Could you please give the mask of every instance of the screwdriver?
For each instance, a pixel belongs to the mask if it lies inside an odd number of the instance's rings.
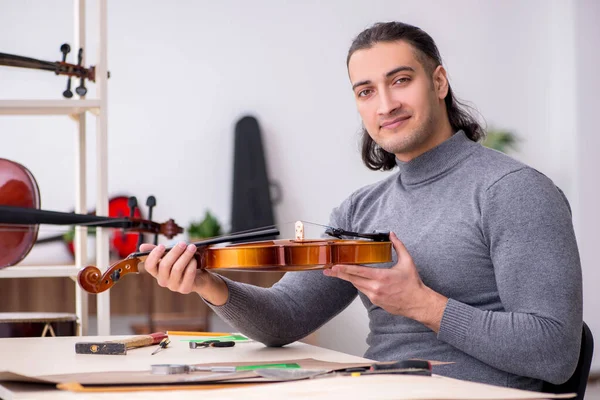
[[[161,341],[158,346],[159,346],[155,351],[151,353],[151,355],[155,355],[157,353],[161,350],[166,348],[170,343],[170,341],[168,337],[161,340]]]

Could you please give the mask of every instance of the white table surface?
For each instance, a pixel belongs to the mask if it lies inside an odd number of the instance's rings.
[[[248,399],[283,398],[287,399],[300,398],[321,399],[341,398],[380,399],[476,399],[534,399],[556,397],[542,394],[468,382],[437,376],[429,377],[393,375],[377,375],[379,376],[340,377],[265,384],[227,389],[119,392],[93,392],[79,393],[59,390],[50,386],[40,386],[27,384],[5,383],[0,386],[0,398],[5,400],[20,399],[157,399],[226,399],[241,398]],[[75,342],[98,342],[122,338],[128,336],[88,337],[0,338],[0,371],[8,371],[33,376],[86,372],[121,371],[136,371],[149,369],[150,365],[166,363],[191,364],[218,362],[240,362],[253,361],[266,362],[282,360],[310,358],[336,362],[363,362],[368,360],[358,357],[302,343],[294,343],[281,348],[268,348],[257,342],[239,343],[231,348],[190,349],[186,340],[191,337],[170,336],[171,342],[170,346],[154,355],[150,355],[156,346],[128,350],[127,355],[89,355],[75,354]]]

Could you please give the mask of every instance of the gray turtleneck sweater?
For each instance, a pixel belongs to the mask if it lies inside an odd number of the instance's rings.
[[[271,288],[261,288],[225,279],[229,289],[229,300],[222,306],[209,305],[221,317],[241,332],[268,346],[281,346],[303,338],[320,327],[348,306],[358,294],[368,312],[370,330],[365,357],[379,361],[415,358],[455,362],[434,368],[434,373],[455,378],[539,391],[543,380],[555,383],[564,382],[573,372],[578,358],[582,325],[582,287],[580,262],[568,202],[560,190],[543,174],[503,154],[471,141],[460,131],[439,146],[406,163],[398,162],[398,171],[380,182],[357,190],[332,212],[330,225],[353,231],[394,231],[403,242],[413,258],[424,284],[449,298],[438,334],[412,319],[391,314],[373,304],[349,282],[323,275],[322,271],[290,272]],[[390,268],[397,260],[394,252],[394,262],[373,267]]]

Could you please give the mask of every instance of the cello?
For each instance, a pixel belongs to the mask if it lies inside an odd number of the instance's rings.
[[[0,158],[0,269],[17,264],[27,256],[36,242],[39,230],[39,224],[68,225],[80,225],[115,228],[119,228],[130,231],[160,234],[170,239],[183,232],[183,228],[178,226],[172,218],[164,223],[160,223],[135,217],[129,217],[117,218],[92,215],[40,210],[40,193],[38,185],[32,173],[24,166],[14,161]]]
[[[279,235],[277,228],[270,228],[221,236],[193,243],[197,249],[195,255],[198,269],[223,269],[237,271],[272,272],[304,271],[329,268],[336,264],[370,264],[392,262],[392,246],[388,232],[360,233],[343,230],[338,228],[328,227],[325,233],[336,239],[304,239],[303,223],[299,221],[296,224],[296,239],[288,239],[261,241],[253,241],[258,238]],[[151,252],[139,252],[131,254],[126,258],[113,264],[103,273],[96,266],[86,266],[78,272],[77,281],[82,289],[91,294],[95,294],[108,290],[125,275],[139,272],[139,266]],[[359,240],[343,239],[343,235],[363,239]],[[166,248],[166,253],[173,248]],[[223,246],[227,242],[233,243]],[[244,240],[254,240],[249,242]]]

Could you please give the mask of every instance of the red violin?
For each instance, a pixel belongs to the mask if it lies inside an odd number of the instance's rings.
[[[120,218],[99,216],[87,214],[66,213],[40,210],[40,193],[38,185],[34,177],[28,169],[22,165],[13,161],[0,158],[0,269],[17,264],[27,256],[36,242],[40,224],[67,225],[80,225],[113,228],[120,228],[128,231],[160,234],[170,239],[183,232],[183,228],[179,226],[171,219],[164,223],[159,223],[135,217],[124,217]]]

